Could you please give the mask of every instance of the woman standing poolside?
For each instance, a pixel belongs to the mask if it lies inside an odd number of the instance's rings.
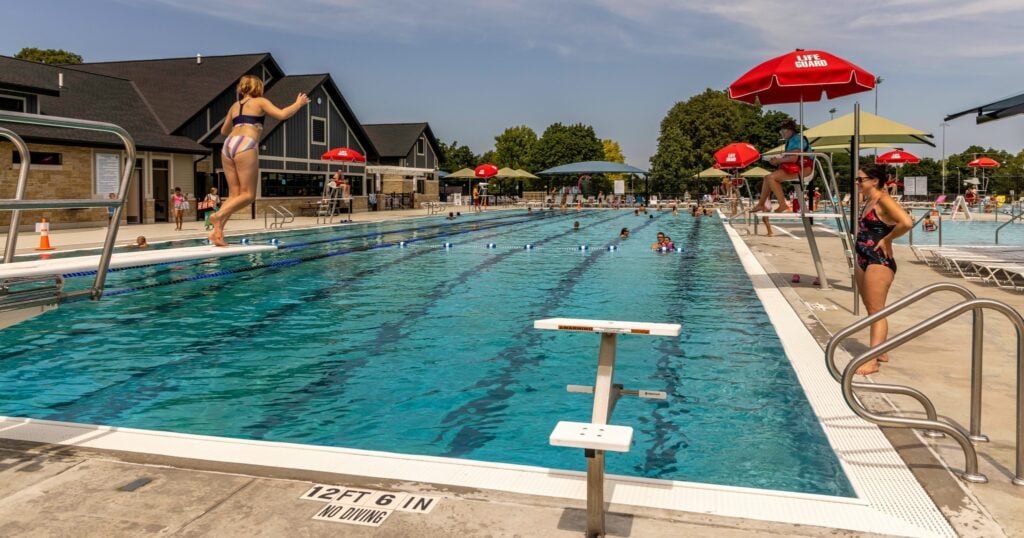
[[[241,78],[236,89],[240,99],[229,110],[221,129],[221,134],[227,136],[222,149],[222,161],[228,184],[229,197],[219,210],[209,216],[213,229],[208,237],[212,243],[218,246],[228,246],[224,239],[224,226],[233,213],[250,204],[255,198],[259,162],[257,149],[264,120],[267,115],[282,121],[288,119],[309,102],[309,98],[303,93],[299,93],[294,103],[281,110],[263,96],[263,82],[258,77],[247,75]]]
[[[886,167],[882,165],[872,165],[860,168],[856,179],[864,198],[855,248],[857,259],[856,276],[859,293],[869,316],[885,307],[888,292],[893,281],[897,268],[893,253],[892,241],[909,231],[913,225],[912,219],[889,194],[884,184],[886,180]],[[870,345],[874,346],[885,341],[887,337],[887,322],[884,318],[870,325]],[[873,374],[879,370],[879,361],[888,362],[887,355],[881,355],[864,364],[856,372],[861,375]]]

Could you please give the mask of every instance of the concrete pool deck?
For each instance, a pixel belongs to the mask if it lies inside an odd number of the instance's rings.
[[[189,459],[4,440],[0,447],[0,535],[120,534],[167,533],[182,535],[278,535],[282,534],[376,536],[579,536],[583,528],[583,503],[575,500],[306,471],[269,467],[236,465]],[[1024,536],[1018,506],[1024,491],[1008,483],[1005,468],[1012,468],[1013,405],[1013,362],[1006,351],[1012,349],[1011,333],[1002,338],[995,335],[1007,332],[994,318],[986,327],[992,335],[987,348],[986,377],[1002,381],[986,394],[985,425],[995,447],[979,446],[983,469],[992,483],[963,488],[929,452],[934,449],[955,469],[963,466],[959,454],[942,447],[952,442],[922,445],[916,435],[903,429],[887,431],[887,436],[961,536]],[[810,262],[805,242],[780,235],[769,238],[743,236],[819,343],[855,319],[849,312],[839,313],[853,303],[848,288],[825,292],[809,287],[788,287],[791,273],[802,273],[808,282]],[[738,536],[862,536],[855,532],[612,504],[608,527],[615,536],[668,536],[691,535]],[[313,482],[394,491],[412,491],[444,498],[438,509],[426,515],[397,513],[378,529],[309,520],[315,506],[297,499]],[[900,358],[917,351],[908,346],[877,378],[887,381],[903,367],[936,402],[940,413],[964,422],[966,412],[956,396],[966,394],[966,346],[954,336],[965,333],[958,328],[928,341],[928,347],[942,348],[956,366],[943,371],[914,369],[911,362]],[[922,285],[947,278],[927,267],[908,262],[909,250],[900,247],[901,272],[891,297],[895,299]],[[826,258],[840,261],[827,266],[834,278],[845,273],[837,240],[820,240]],[[142,476],[154,479],[134,492],[121,492],[116,489]],[[931,313],[948,304],[940,294],[933,305],[926,300],[913,310]],[[977,294],[1007,300],[1015,295],[978,285]],[[153,233],[174,232],[171,223]],[[941,344],[943,336],[962,347]],[[422,209],[403,216],[424,216]],[[786,227],[799,238],[797,225]],[[893,331],[905,327],[893,319]],[[991,450],[1002,445],[1003,455]]]

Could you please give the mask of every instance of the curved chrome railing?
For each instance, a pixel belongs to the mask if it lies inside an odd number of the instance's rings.
[[[30,200],[22,199],[27,182],[30,160],[23,154],[21,171],[15,199],[0,201],[0,210],[13,210],[12,223],[8,236],[5,263],[11,261],[15,250],[18,231],[13,221],[14,215],[20,216],[20,210],[31,209],[89,208],[110,207],[114,208],[103,247],[94,283],[90,291],[91,298],[97,300],[101,297],[120,222],[122,212],[135,162],[136,150],[134,142],[130,134],[121,127],[110,123],[62,117],[0,111],[0,122],[4,122],[109,133],[118,137],[124,143],[126,154],[120,184],[116,199],[92,200],[66,199]],[[13,132],[6,130],[6,132],[17,137]]]
[[[30,152],[25,142],[14,132],[6,128],[0,127],[0,135],[10,141],[15,147],[19,153],[21,162],[18,181],[14,200],[22,200],[24,196],[30,164]],[[13,231],[8,233],[3,263],[10,263],[13,259],[17,236],[17,230],[20,223],[21,210],[16,210],[12,211],[9,228]]]
[[[844,399],[853,411],[863,419],[881,426],[919,428],[938,431],[948,434],[960,445],[965,457],[963,479],[972,482],[986,482],[987,478],[978,472],[977,454],[966,432],[954,425],[942,420],[926,420],[898,417],[890,417],[871,412],[857,401],[853,391],[854,387],[853,377],[857,369],[878,355],[890,351],[968,311],[976,312],[985,309],[995,310],[1005,315],[1015,328],[1017,339],[1017,402],[1016,425],[1016,471],[1011,483],[1024,487],[1024,403],[1022,399],[1024,388],[1024,317],[1009,305],[992,299],[976,298],[960,303],[928,318],[896,336],[860,354],[848,364],[843,372],[841,381]]]
[[[913,292],[879,311],[835,333],[825,347],[825,362],[830,373],[837,382],[842,382],[842,375],[835,361],[835,355],[840,343],[857,332],[935,293],[946,291],[954,292],[969,300],[977,298],[975,294],[962,285],[944,282],[930,285]],[[983,334],[984,330],[983,313],[976,310],[973,314],[972,333],[972,375],[971,386],[970,439],[985,443],[989,438],[981,433],[981,390],[983,359]],[[899,385],[864,383],[854,382],[853,387],[865,391],[905,395],[917,400],[924,409],[928,420],[934,421],[938,418],[934,405],[929,398],[921,392],[911,387]],[[925,434],[931,437],[942,437],[941,432],[928,430]]]
[[[997,228],[995,232],[995,244],[999,245],[999,235],[1001,230],[1015,221],[1020,220],[1024,217],[1024,212],[1013,217],[1008,221]]]

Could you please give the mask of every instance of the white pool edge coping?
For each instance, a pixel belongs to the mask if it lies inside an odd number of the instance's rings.
[[[879,429],[855,416],[842,399],[839,388],[825,369],[821,348],[739,235],[723,221],[727,233],[780,339],[809,400],[858,497],[849,498],[613,475],[607,475],[607,499],[610,503],[785,523],[905,536],[957,536]],[[352,449],[228,438],[0,416],[0,437],[8,439],[237,464],[294,469],[581,500],[586,498],[586,473],[538,467]]]

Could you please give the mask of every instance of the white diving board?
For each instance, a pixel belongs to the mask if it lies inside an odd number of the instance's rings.
[[[276,250],[277,246],[267,245],[231,245],[227,247],[210,246],[204,246],[164,249],[147,249],[113,254],[110,261],[109,269],[126,268],[181,261],[235,256]],[[0,279],[6,278],[75,273],[85,271],[96,271],[99,265],[100,255],[74,257],[46,259],[0,264]]]

